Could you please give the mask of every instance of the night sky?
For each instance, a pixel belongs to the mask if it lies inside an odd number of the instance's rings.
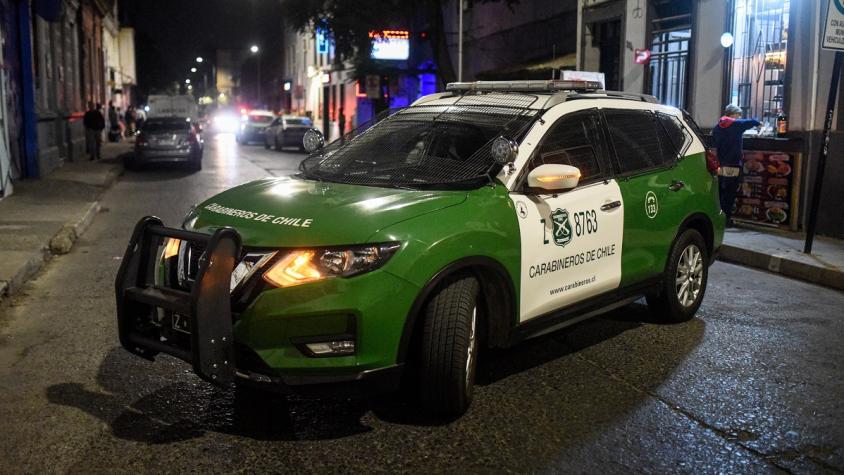
[[[121,23],[136,28],[136,50],[138,81],[138,92],[142,95],[167,87],[175,81],[182,82],[188,76],[191,66],[200,66],[195,63],[196,56],[203,56],[207,61],[212,60],[216,49],[248,48],[253,42],[262,45],[265,57],[264,61],[272,60],[273,52],[279,45],[281,25],[281,9],[278,0],[121,0]]]

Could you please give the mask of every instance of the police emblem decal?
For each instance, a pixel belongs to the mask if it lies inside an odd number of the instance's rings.
[[[551,214],[551,218],[553,227],[553,237],[555,244],[562,247],[568,244],[572,239],[572,228],[569,219],[569,215],[567,210],[558,208]]]

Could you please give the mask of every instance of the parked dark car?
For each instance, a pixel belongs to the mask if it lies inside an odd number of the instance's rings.
[[[303,151],[303,136],[309,129],[313,128],[313,124],[310,118],[290,115],[286,115],[281,117],[276,118],[264,132],[265,148],[274,148],[281,151],[283,147],[296,147]]]
[[[202,166],[203,145],[198,126],[194,127],[188,118],[182,117],[159,117],[147,119],[136,139],[134,156],[128,160],[127,166],[131,168],[137,168],[149,163],[166,162],[184,162],[193,170],[200,170]]]

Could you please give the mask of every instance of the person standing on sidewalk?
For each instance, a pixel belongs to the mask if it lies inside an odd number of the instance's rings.
[[[719,179],[720,205],[727,218],[727,224],[732,225],[731,218],[740,180],[743,143],[743,136],[744,132],[754,127],[758,127],[762,124],[754,119],[741,119],[742,111],[738,106],[730,104],[725,107],[723,115],[712,132],[713,141],[717,151],[717,156],[720,163]]]
[[[101,111],[100,103],[95,106],[93,102],[89,102],[87,110],[83,117],[83,122],[86,132],[86,143],[88,152],[91,160],[96,160],[100,159],[100,152],[102,140],[102,133],[105,127],[105,119]]]
[[[120,127],[119,114],[117,108],[114,106],[113,101],[109,101],[108,119],[109,121],[109,142],[119,142],[120,136]]]

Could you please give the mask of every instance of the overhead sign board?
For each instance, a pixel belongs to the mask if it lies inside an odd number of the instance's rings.
[[[826,49],[840,50],[844,51],[844,0],[829,0],[826,19],[824,23],[824,32],[822,42],[822,47]]]
[[[383,30],[381,31],[372,31],[368,34],[372,40],[372,50],[371,55],[372,59],[385,60],[407,60],[409,57],[410,44],[409,31],[405,30]]]

